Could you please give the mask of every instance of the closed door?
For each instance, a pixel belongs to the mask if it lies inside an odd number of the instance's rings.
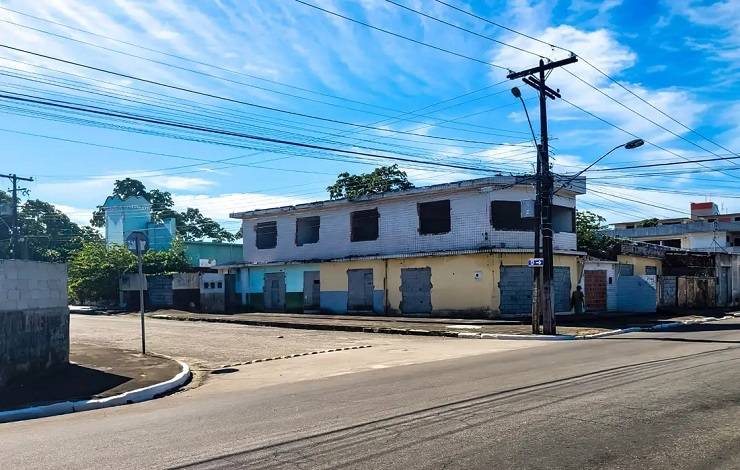
[[[406,268],[401,270],[401,284],[400,288],[402,296],[401,306],[401,310],[404,315],[430,314],[432,310],[431,297],[431,291],[432,287],[431,278],[431,268],[427,267],[423,268]]]
[[[320,271],[304,271],[304,310],[314,310],[319,308],[320,304]]]
[[[281,312],[285,310],[285,273],[280,272],[278,273],[269,273],[265,274],[264,301],[266,311],[276,311]]]
[[[348,275],[348,309],[358,311],[371,311],[373,306],[373,292],[374,288],[373,279],[373,273],[372,269],[352,269],[347,271]]]
[[[585,303],[586,311],[595,312],[599,312],[606,311],[607,307],[607,270],[589,270],[584,272],[585,296]]]
[[[731,303],[731,284],[730,267],[720,267],[719,290],[719,305],[725,306]]]
[[[533,269],[525,266],[500,266],[499,286],[500,290],[500,310],[502,314],[507,314],[518,315],[531,313],[532,307]]]

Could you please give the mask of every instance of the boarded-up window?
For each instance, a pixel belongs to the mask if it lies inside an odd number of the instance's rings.
[[[427,202],[418,204],[419,226],[419,234],[438,234],[447,233],[451,231],[450,200],[443,200],[441,201]]]
[[[657,267],[655,266],[645,266],[645,274],[648,275],[657,275]]]
[[[521,218],[521,203],[518,201],[493,201],[491,204],[491,223],[494,230],[513,231],[534,231],[534,218]]]
[[[319,240],[320,218],[319,216],[311,216],[313,217],[296,218],[296,235],[295,242],[296,246],[300,246],[307,244],[317,243]]]
[[[375,240],[378,238],[379,232],[378,224],[379,214],[377,209],[372,209],[370,210],[365,210],[352,212],[350,215],[351,221],[351,241],[354,242]]]
[[[265,222],[257,223],[255,227],[256,237],[256,247],[259,249],[268,249],[275,248],[277,244],[277,225],[275,221],[270,222]]]
[[[573,233],[575,230],[575,209],[573,208],[556,205],[552,207],[552,216],[553,230],[556,232],[564,232]]]

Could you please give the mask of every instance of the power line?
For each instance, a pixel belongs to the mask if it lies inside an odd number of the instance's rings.
[[[509,68],[494,63],[479,59],[470,56],[437,46],[396,33],[370,24],[341,14],[301,0],[293,0],[306,6],[343,19],[398,38],[442,52],[489,66],[503,70],[509,71]]]
[[[61,102],[53,102],[33,97],[16,96],[0,93],[0,98],[27,103],[31,103],[63,109],[72,110],[141,122],[216,134],[242,138],[252,140],[260,141],[333,152],[406,162],[425,164],[461,169],[480,171],[482,168],[437,162],[433,163],[401,157],[380,155],[297,142],[237,132],[163,120],[130,114],[121,113],[100,109],[93,109]]]
[[[370,129],[382,132],[386,132],[402,134],[425,138],[450,141],[482,144],[487,145],[523,145],[521,144],[507,144],[496,142],[491,142],[418,134],[404,131],[381,128],[303,113],[267,106],[196,90],[143,78],[81,63],[10,46],[6,44],[0,44],[0,47],[56,61],[63,63],[125,78],[177,90],[202,96],[271,111],[340,124],[355,127]]]

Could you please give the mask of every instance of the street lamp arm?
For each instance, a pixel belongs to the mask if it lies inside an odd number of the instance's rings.
[[[585,168],[577,173],[571,177],[557,189],[552,193],[554,194],[561,190],[577,178],[597,164],[613,152],[618,149],[623,147],[627,149],[631,149],[639,147],[643,145],[644,141],[641,139],[635,139],[625,144],[621,144],[616,146],[594,161]]]

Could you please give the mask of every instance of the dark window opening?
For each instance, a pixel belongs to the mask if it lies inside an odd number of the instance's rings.
[[[554,205],[552,208],[552,218],[553,228],[555,232],[562,232],[573,233],[575,230],[575,208]]]
[[[634,224],[629,224],[625,226],[625,229],[633,229],[635,228]]]
[[[305,244],[311,244],[319,242],[320,220],[320,216],[311,216],[313,217],[296,218],[296,235],[295,242],[296,246],[301,246]]]
[[[717,219],[715,218],[709,218],[708,217],[707,222],[713,223],[717,221]]]
[[[734,221],[737,222],[739,222],[740,220],[740,216],[736,217],[734,217]]]
[[[210,288],[213,289],[215,288],[215,283],[213,282],[210,283]]]
[[[681,248],[681,240],[679,239],[671,239],[669,240],[663,240],[662,243],[663,246],[671,247],[676,248]]]
[[[451,232],[450,200],[444,200],[433,202],[419,203],[417,207],[419,219],[419,234],[441,234]]]
[[[209,285],[208,281],[207,283],[206,281],[204,284],[204,289],[208,289]]]
[[[661,241],[657,240],[648,240],[644,242],[646,243],[656,245],[661,245]]]
[[[740,247],[740,237],[737,237],[734,239],[733,246],[738,247]]]
[[[267,222],[257,223],[255,227],[256,237],[256,247],[259,249],[268,249],[275,248],[277,244],[277,226],[275,221]]]
[[[648,275],[657,275],[657,267],[655,266],[645,266],[645,274]]]
[[[223,287],[222,282],[217,282],[217,288],[221,289]]]
[[[379,213],[377,209],[372,209],[370,210],[365,210],[352,212],[350,215],[351,223],[351,241],[354,242],[376,240],[379,235],[379,229],[378,225]]]
[[[534,218],[521,218],[521,203],[518,201],[493,201],[491,204],[491,223],[494,230],[513,231],[534,231]]]

